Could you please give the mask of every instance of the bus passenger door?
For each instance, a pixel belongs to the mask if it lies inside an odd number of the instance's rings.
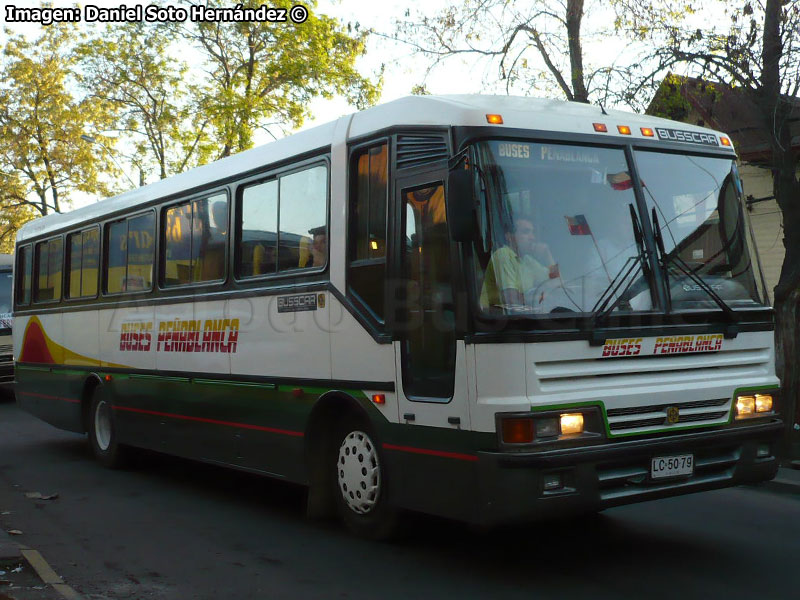
[[[469,404],[464,341],[456,339],[456,320],[452,265],[456,256],[447,225],[445,203],[446,169],[397,180],[395,243],[396,286],[392,291],[399,419],[404,428],[400,430],[403,442],[392,458],[404,461],[399,473],[403,487],[392,492],[410,496],[404,500],[405,506],[452,515],[454,496],[465,492],[458,480],[467,485],[471,480]],[[415,507],[408,504],[421,501],[427,504]],[[442,477],[443,469],[455,476]],[[421,485],[427,492],[421,494]]]

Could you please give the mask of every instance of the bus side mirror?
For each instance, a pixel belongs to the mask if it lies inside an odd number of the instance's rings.
[[[474,234],[474,213],[473,182],[472,171],[460,168],[449,172],[448,178],[447,207],[447,219],[451,237],[455,242],[471,242]]]

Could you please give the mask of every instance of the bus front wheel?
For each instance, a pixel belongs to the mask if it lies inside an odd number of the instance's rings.
[[[386,539],[394,533],[397,520],[397,510],[388,503],[388,480],[380,451],[375,436],[366,425],[354,421],[346,423],[339,431],[333,449],[335,472],[334,482],[336,487],[335,494],[338,513],[343,521],[351,531],[362,537],[373,539]]]
[[[89,422],[89,440],[92,451],[96,459],[104,466],[110,468],[117,468],[123,465],[125,457],[125,447],[118,443],[112,405],[103,396],[100,390],[96,389],[92,397]]]

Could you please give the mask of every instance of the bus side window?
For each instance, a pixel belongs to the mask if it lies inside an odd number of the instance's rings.
[[[35,248],[36,262],[37,267],[36,272],[35,301],[39,302],[60,300],[61,296],[62,256],[62,238],[54,238],[48,241],[37,243]]]
[[[228,222],[228,208],[227,197],[224,193],[192,202],[192,235],[191,246],[192,268],[192,282],[220,280],[224,278],[226,257]]]
[[[16,289],[17,301],[19,305],[29,305],[31,298],[32,257],[31,246],[27,245],[20,248],[18,262],[19,275],[18,276]]]
[[[79,232],[67,235],[67,249],[68,253],[67,264],[67,274],[68,278],[67,295],[70,299],[80,297],[81,279],[82,243],[82,234]]]
[[[386,266],[386,217],[388,198],[388,144],[384,143],[356,152],[351,159],[352,185],[350,199],[349,222],[349,259],[348,280],[349,290],[360,298],[369,308],[381,323],[384,319],[385,274]]]
[[[99,228],[96,227],[82,232],[82,252],[81,275],[81,282],[80,295],[83,297],[93,297],[97,296],[99,267]]]
[[[154,257],[155,215],[152,211],[128,220],[127,263],[127,273],[125,283],[126,291],[143,291],[152,289]]]
[[[280,191],[278,266],[279,271],[298,269],[321,269],[327,264],[327,166],[316,166],[281,177],[279,181]]]
[[[241,194],[239,217],[239,260],[236,271],[237,277],[248,277],[275,273],[277,268],[278,214],[278,180],[273,180],[246,187]]]

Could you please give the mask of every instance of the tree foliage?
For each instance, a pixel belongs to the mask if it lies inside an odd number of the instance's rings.
[[[32,43],[20,36],[11,37],[6,44],[0,74],[0,170],[2,177],[2,206],[29,205],[43,215],[51,211],[60,212],[75,190],[91,193],[108,193],[100,177],[106,161],[100,149],[80,139],[85,131],[102,131],[111,124],[111,113],[107,105],[92,99],[74,98],[70,83],[74,59],[66,43],[75,35],[72,25],[54,25],[45,29],[41,37]]]
[[[534,0],[530,2],[509,2],[505,0],[467,0],[462,3],[453,3],[432,18],[418,12],[408,12],[405,19],[398,22],[395,37],[415,48],[418,52],[431,59],[428,73],[444,62],[460,56],[486,59],[497,68],[497,79],[504,84],[507,92],[517,89],[527,93],[533,90],[558,93],[568,100],[584,102],[594,101],[607,102],[615,100],[615,90],[623,88],[617,80],[626,80],[631,66],[624,64],[590,64],[584,60],[583,41],[587,34],[582,30],[587,12],[608,10],[604,3],[598,2],[586,6],[584,0]],[[592,37],[610,35],[610,29],[603,30],[603,19],[595,19],[588,35]]]
[[[365,33],[348,31],[335,19],[314,13],[315,2],[309,2],[309,18],[302,24],[257,22],[201,22],[181,27],[181,34],[201,51],[204,58],[207,76],[202,93],[202,109],[213,125],[220,158],[250,148],[256,128],[299,126],[309,114],[309,102],[316,97],[330,98],[335,94],[342,95],[361,109],[377,101],[380,82],[375,84],[360,75],[355,66],[356,59],[365,52]],[[270,5],[288,9],[294,4],[289,0],[278,0]],[[256,7],[263,3],[257,0],[246,0],[242,6]],[[209,1],[208,6],[221,6],[226,3]]]
[[[81,70],[81,83],[88,94],[114,107],[116,127],[133,146],[131,162],[142,171],[154,170],[161,179],[208,161],[215,149],[210,133],[210,116],[200,110],[199,89],[187,75],[189,66],[175,54],[179,51],[172,46],[175,39],[174,30],[138,22],[110,25],[78,47]]]

